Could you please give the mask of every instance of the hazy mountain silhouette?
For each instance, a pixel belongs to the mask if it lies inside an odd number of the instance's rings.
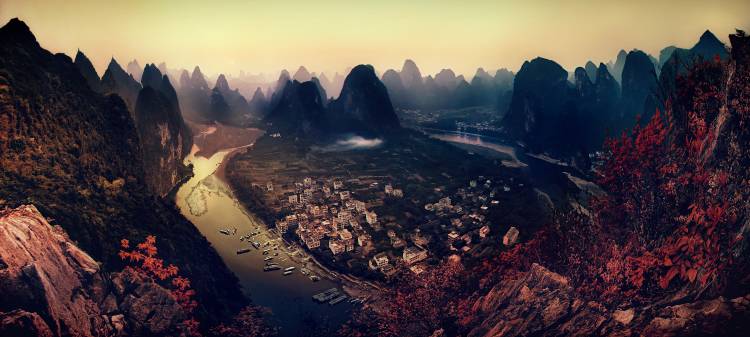
[[[386,87],[377,77],[372,66],[358,65],[346,78],[340,96],[325,106],[324,92],[316,79],[301,83],[295,80],[287,82],[279,97],[278,103],[274,106],[264,120],[268,124],[270,129],[286,134],[290,134],[320,140],[340,134],[353,133],[368,136],[381,135],[399,128],[399,122],[392,105]]]
[[[283,87],[283,91],[273,94],[279,97],[277,103],[266,117],[264,121],[271,124],[271,129],[286,134],[292,134],[306,136],[310,136],[322,134],[324,130],[326,111],[322,101],[317,87],[314,83],[309,81],[302,83],[296,81],[289,81]]]
[[[223,97],[219,98],[213,92],[211,97],[212,117],[216,120],[235,125],[245,125],[250,122],[251,114],[251,109],[245,97],[236,89],[232,90],[224,74],[220,74],[215,84],[214,91],[217,91]],[[229,108],[228,112],[212,110],[216,107],[222,107],[218,110],[223,110],[222,104],[217,100],[222,100]],[[218,101],[214,105],[214,100]]]
[[[190,76],[187,71],[183,71],[180,76],[180,84],[178,94],[182,112],[186,119],[201,122],[206,122],[214,120],[211,115],[211,91],[203,74],[197,65]]]
[[[625,122],[624,127],[630,127],[637,116],[641,116],[642,120],[647,121],[655,111],[656,107],[657,77],[654,65],[650,58],[643,51],[635,50],[628,53],[625,62],[622,74],[622,79],[621,108],[620,117]]]
[[[78,50],[75,57],[74,63],[79,70],[81,74],[85,79],[87,83],[91,89],[97,92],[101,92],[101,86],[100,79],[93,65],[89,59],[79,50]]]
[[[132,75],[135,80],[140,82],[143,70],[143,67],[141,67],[137,60],[134,59],[127,64],[126,69],[128,74]]]
[[[514,89],[509,110],[501,123],[508,134],[524,143],[533,151],[540,151],[544,150],[560,152],[567,152],[576,151],[582,144],[576,144],[570,136],[576,135],[576,126],[579,122],[575,116],[575,111],[571,111],[573,101],[568,86],[568,74],[561,66],[553,61],[542,58],[536,58],[531,61],[526,61],[516,75],[514,82]],[[585,70],[581,73],[585,77]]]
[[[594,81],[596,80],[597,68],[595,64],[591,61],[587,61],[587,62],[584,67],[585,71],[587,74],[588,78]]]
[[[299,82],[304,82],[309,81],[312,79],[312,75],[310,73],[304,66],[300,66],[292,78],[293,79]]]
[[[707,30],[701,35],[698,42],[690,50],[697,56],[701,57],[705,60],[711,60],[718,55],[723,61],[727,59],[729,55],[726,47],[713,33]]]
[[[132,114],[134,111],[136,100],[141,87],[140,83],[134,79],[132,75],[126,73],[113,57],[112,58],[101,80],[101,89],[103,93],[113,93],[119,95],[126,103]]]
[[[345,80],[341,93],[337,99],[330,103],[330,119],[336,131],[341,132],[362,132],[370,134],[380,134],[399,128],[399,121],[396,115],[385,85],[378,79],[372,66],[368,65],[355,66]]]
[[[251,112],[256,116],[265,116],[268,111],[268,107],[269,103],[266,97],[259,86],[255,91],[249,103],[248,104]]]

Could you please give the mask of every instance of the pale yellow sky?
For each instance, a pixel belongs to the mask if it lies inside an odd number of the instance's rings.
[[[710,29],[722,40],[736,28],[750,28],[750,0],[721,1],[601,0],[570,1],[566,0],[485,1],[477,0],[390,0],[368,1],[346,0],[311,1],[305,0],[221,1],[82,1],[0,0],[0,19],[4,23],[12,17],[19,17],[27,23],[45,48],[73,56],[78,48],[88,55],[101,74],[112,55],[123,65],[135,57],[141,63],[166,61],[170,68],[191,68],[197,64],[207,73],[268,72],[275,74],[282,68],[293,70],[302,64],[312,71],[334,72],[361,63],[373,64],[382,74],[387,68],[400,68],[405,58],[414,59],[424,74],[433,74],[448,66],[458,73],[473,75],[477,67],[518,69],[523,61],[538,56],[553,59],[568,69],[581,65],[590,59],[598,63],[612,59],[619,49],[637,48],[656,55],[662,47],[672,44],[685,47],[692,46],[704,30]]]

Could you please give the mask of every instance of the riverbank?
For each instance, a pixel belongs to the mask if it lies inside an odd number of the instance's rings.
[[[249,146],[266,132],[262,130],[254,128],[243,128],[226,125],[220,123],[206,124],[202,124],[191,122],[186,122],[194,134],[193,141],[199,149],[194,155],[202,157],[209,158],[220,151],[233,148],[239,148]]]

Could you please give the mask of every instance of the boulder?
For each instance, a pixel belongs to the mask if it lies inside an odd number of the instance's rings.
[[[520,234],[519,230],[515,227],[511,227],[506,233],[503,237],[503,243],[505,246],[509,246],[509,247],[514,245],[518,242],[519,234]]]

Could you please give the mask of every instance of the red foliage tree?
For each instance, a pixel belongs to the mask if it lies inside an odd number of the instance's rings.
[[[385,293],[375,305],[356,312],[351,320],[339,330],[339,335],[346,336],[429,336],[435,331],[442,328],[449,328],[455,323],[457,315],[457,300],[455,296],[463,285],[464,269],[458,257],[453,256],[441,264],[418,275],[409,274],[400,279],[395,288]]]
[[[247,306],[240,311],[228,324],[221,324],[218,326],[211,329],[211,335],[219,337],[263,337],[275,335],[276,331],[267,325],[263,319],[263,312],[255,306]]]
[[[156,246],[156,237],[149,235],[144,242],[137,244],[135,248],[131,249],[129,240],[125,239],[121,239],[121,248],[119,255],[121,259],[130,263],[123,271],[132,274],[137,280],[144,282],[150,280],[159,282],[168,288],[175,299],[189,317],[182,324],[190,336],[200,336],[199,327],[199,322],[191,315],[197,306],[197,302],[193,298],[195,292],[190,286],[190,281],[186,278],[179,276],[179,268],[171,264],[165,265],[164,261],[158,257],[158,250]]]

